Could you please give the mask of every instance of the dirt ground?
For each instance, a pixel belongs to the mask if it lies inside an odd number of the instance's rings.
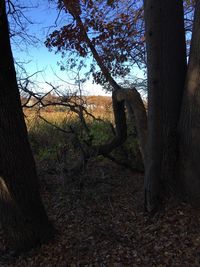
[[[52,243],[43,245],[40,247],[16,258],[11,258],[7,263],[0,259],[0,267],[23,267],[28,266],[41,267],[84,267],[88,266],[101,267],[126,267],[124,266],[159,267],[168,266],[191,267],[200,266],[200,211],[192,208],[189,205],[170,199],[160,213],[153,216],[149,216],[144,212],[143,205],[143,178],[142,174],[134,173],[116,165],[109,161],[94,160],[89,163],[85,173],[73,178],[68,177],[64,187],[63,184],[63,177],[55,173],[39,173],[41,181],[41,190],[44,202],[50,218],[55,226],[57,232],[55,239]]]

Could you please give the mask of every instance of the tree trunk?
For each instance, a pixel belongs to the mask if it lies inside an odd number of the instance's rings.
[[[183,188],[185,192],[194,205],[200,206],[200,166],[199,162],[200,148],[200,0],[197,0],[196,5],[192,37],[188,69],[186,78],[185,89],[180,122],[180,130],[181,138],[180,147],[181,155],[180,178],[180,182],[183,183]]]
[[[124,99],[126,107],[130,107],[129,108],[134,115],[135,124],[136,126],[139,144],[140,150],[142,156],[143,162],[145,159],[145,153],[147,137],[147,121],[146,110],[140,94],[135,88],[131,88],[133,89],[121,89],[117,91],[117,100],[119,101],[123,101]]]
[[[5,236],[6,240],[10,246],[19,251],[28,249],[48,240],[52,237],[53,229],[49,222],[40,198],[38,182],[35,165],[27,135],[27,131],[21,106],[12,53],[10,45],[8,23],[6,13],[5,0],[0,2],[0,92],[0,178],[0,221],[5,232]]]
[[[176,174],[176,163],[178,156],[178,147],[177,126],[180,113],[180,109],[186,69],[186,59],[183,14],[183,5],[182,1],[166,0],[161,1],[157,0],[145,0],[145,17],[146,33],[147,55],[148,83],[148,130],[147,145],[145,165],[145,206],[148,212],[152,212],[157,209],[159,202],[160,189],[163,184],[170,186],[174,183]]]

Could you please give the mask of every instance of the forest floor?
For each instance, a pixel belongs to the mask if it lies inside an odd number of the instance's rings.
[[[179,203],[173,199],[169,199],[161,212],[153,216],[149,216],[144,212],[143,203],[143,176],[138,173],[134,173],[116,165],[110,161],[104,160],[91,160],[88,165],[85,173],[76,177],[68,178],[66,185],[63,188],[63,182],[61,177],[55,173],[40,172],[41,190],[44,202],[49,216],[57,231],[55,239],[52,243],[46,244],[19,257],[10,259],[10,263],[4,263],[0,261],[0,267],[23,267],[28,266],[41,267],[84,267],[88,266],[101,267],[116,267],[135,266],[149,267],[168,266],[191,267],[200,266],[200,211],[192,208],[188,205]]]

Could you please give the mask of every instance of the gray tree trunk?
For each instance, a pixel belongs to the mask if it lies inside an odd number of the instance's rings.
[[[132,112],[134,116],[134,119],[137,131],[139,146],[141,154],[143,160],[144,162],[146,144],[147,138],[147,119],[146,110],[140,94],[134,87],[131,89],[121,89],[117,91],[117,99],[120,103],[120,101],[125,101],[126,107],[130,109],[130,112]]]

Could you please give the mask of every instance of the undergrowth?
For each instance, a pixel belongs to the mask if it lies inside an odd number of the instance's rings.
[[[114,132],[109,120],[87,120],[88,133],[76,116],[68,117],[67,118],[65,112],[53,112],[51,113],[43,113],[42,115],[50,124],[38,117],[31,114],[27,118],[27,126],[29,134],[29,138],[35,158],[37,164],[40,170],[49,171],[49,172],[53,171],[57,172],[60,168],[61,163],[69,166],[80,157],[80,145],[84,147],[85,146],[106,144],[108,142],[114,137]],[[123,162],[130,165],[142,169],[141,157],[139,151],[135,128],[133,127],[129,127],[127,140],[123,145],[116,149],[111,154],[111,158],[116,160],[116,162],[123,164]]]

